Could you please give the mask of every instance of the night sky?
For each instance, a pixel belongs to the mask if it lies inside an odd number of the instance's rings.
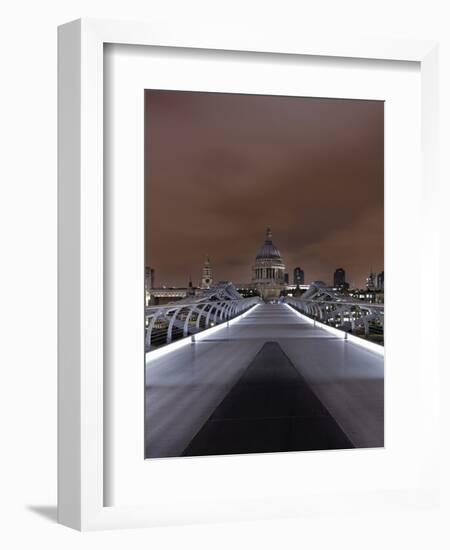
[[[146,223],[146,265],[155,268],[157,286],[186,286],[190,275],[194,285],[199,284],[204,258],[210,255],[214,281],[227,280],[237,283],[250,283],[255,254],[265,239],[266,226],[272,227],[274,243],[280,250],[291,280],[294,267],[299,266],[305,271],[305,281],[322,280],[331,284],[334,270],[342,266],[351,285],[363,286],[370,269],[376,272],[383,270],[384,134],[384,103],[379,101],[346,100],[147,90],[145,95]]]

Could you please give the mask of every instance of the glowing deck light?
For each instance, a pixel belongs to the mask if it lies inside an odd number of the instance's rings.
[[[215,326],[205,330],[195,335],[195,341],[201,340],[206,337],[219,330],[227,327],[232,325],[246,317],[249,313],[253,311],[259,304],[255,304],[249,309],[240,315],[237,316],[227,322],[224,322]]]
[[[167,354],[177,350],[185,346],[193,344],[197,341],[202,339],[223,328],[225,328],[239,321],[245,317],[259,305],[259,303],[254,305],[243,313],[227,322],[226,321],[220,324],[211,327],[202,331],[202,332],[192,335],[187,336],[181,339],[154,350],[149,351],[145,355],[146,366],[149,366],[149,364],[152,360],[157,359]]]
[[[299,312],[289,304],[284,304],[287,306],[300,317],[305,321],[309,322],[322,329],[341,337],[343,339],[360,346],[365,348],[370,351],[384,356],[384,346],[369,341],[351,334],[346,333],[346,332],[322,323],[320,321],[314,320],[310,318]]]
[[[354,343],[371,351],[384,356],[384,346],[372,342],[351,334],[347,334],[347,341]]]
[[[145,354],[145,358],[146,366],[148,366],[150,361],[157,359],[167,354],[183,347],[192,343],[190,337],[187,337],[180,340],[171,343],[161,348],[149,351]]]

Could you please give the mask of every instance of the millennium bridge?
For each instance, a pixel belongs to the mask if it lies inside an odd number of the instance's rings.
[[[286,297],[268,304],[257,298],[242,298],[231,284],[223,284],[204,292],[202,297],[188,297],[172,304],[146,308],[146,458],[159,457],[382,447],[384,443],[384,361],[383,346],[370,340],[380,340],[384,324],[384,306],[351,298],[336,290],[313,284],[301,297]]]

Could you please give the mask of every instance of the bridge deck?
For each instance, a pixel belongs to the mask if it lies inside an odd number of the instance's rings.
[[[146,363],[146,457],[179,456],[183,454],[198,454],[199,449],[205,449],[204,436],[214,414],[224,401],[238,381],[245,380],[244,374],[267,342],[276,343],[285,357],[329,413],[343,433],[343,437],[356,447],[378,447],[384,445],[384,364],[383,357],[316,327],[303,320],[286,305],[260,304],[249,315],[228,327],[224,327],[199,341]],[[310,448],[323,448],[312,442]],[[235,452],[242,452],[237,442]]]

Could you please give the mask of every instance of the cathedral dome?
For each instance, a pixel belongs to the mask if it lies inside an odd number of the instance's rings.
[[[256,256],[256,260],[265,259],[281,259],[281,253],[273,243],[272,240],[272,233],[270,228],[267,228],[266,235],[266,239],[264,243],[259,250]]]
[[[265,300],[279,297],[281,289],[285,286],[285,266],[280,252],[276,246],[272,243],[272,233],[270,228],[267,228],[266,235],[266,239],[257,254],[253,270],[252,282]]]

